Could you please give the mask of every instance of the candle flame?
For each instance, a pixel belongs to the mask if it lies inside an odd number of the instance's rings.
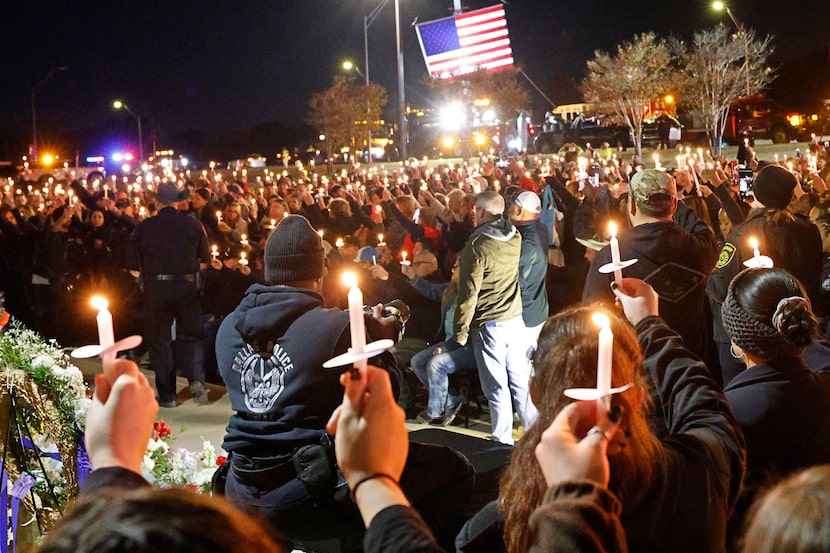
[[[343,239],[341,238],[337,238],[335,244],[337,248],[339,248],[343,247],[344,243]]]
[[[615,222],[611,221],[608,225],[608,230],[611,236],[612,237],[616,237],[617,229]]]
[[[759,244],[758,240],[754,237],[750,237],[749,240],[750,247],[754,249],[758,249],[759,245]]]
[[[100,311],[108,308],[108,303],[106,299],[100,296],[93,296],[90,300],[91,305],[96,309]]]
[[[602,328],[610,328],[610,320],[608,316],[600,312],[596,312],[592,314],[593,323]]]
[[[354,272],[343,272],[342,279],[345,285],[351,288],[356,287],[358,282],[357,277]]]

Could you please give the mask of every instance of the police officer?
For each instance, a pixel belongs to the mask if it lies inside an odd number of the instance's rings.
[[[137,225],[127,245],[126,265],[133,275],[141,277],[144,293],[143,309],[144,323],[144,339],[156,377],[159,404],[163,407],[176,407],[176,377],[171,346],[171,326],[175,320],[175,337],[181,348],[183,369],[189,380],[190,390],[196,403],[205,403],[208,399],[204,384],[204,369],[194,365],[195,342],[200,332],[200,310],[198,298],[199,271],[206,268],[210,258],[210,252],[204,228],[198,221],[178,211],[175,206],[189,197],[189,189],[180,189],[173,183],[161,183],[155,195],[159,213]]]

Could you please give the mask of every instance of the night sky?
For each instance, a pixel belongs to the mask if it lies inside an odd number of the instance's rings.
[[[126,114],[113,112],[110,101],[119,97],[144,118],[146,134],[156,130],[160,143],[187,129],[214,130],[248,127],[266,123],[302,124],[310,95],[329,86],[344,59],[351,59],[363,70],[363,18],[380,0],[161,1],[158,2],[37,1],[15,2],[4,10],[1,37],[3,53],[0,57],[0,156],[20,155],[31,138],[30,90],[55,66],[68,66],[37,89],[38,133],[45,141],[59,132],[80,132],[117,123],[124,127]],[[594,49],[612,50],[619,42],[647,30],[689,38],[694,31],[721,23],[732,25],[725,13],[714,12],[706,0],[510,0],[506,7],[514,57],[536,83],[546,91],[558,80],[579,79]],[[776,61],[785,61],[812,52],[826,52],[830,41],[830,11],[825,0],[806,0],[796,3],[736,0],[730,4],[736,17],[747,26],[775,36]],[[452,0],[400,0],[405,53],[406,101],[414,106],[428,106],[431,100],[420,82],[426,72],[412,20],[426,21],[451,15]],[[390,1],[369,30],[370,78],[389,90],[388,119],[396,119],[397,76],[395,61],[394,1]],[[473,9],[494,4],[494,0],[469,0],[463,6]],[[532,93],[537,109],[544,109],[544,99]],[[798,6],[798,14],[788,11],[789,6]]]

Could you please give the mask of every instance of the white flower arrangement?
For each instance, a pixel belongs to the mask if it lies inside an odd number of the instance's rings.
[[[213,445],[209,440],[202,438],[202,449],[198,451],[192,451],[182,448],[171,447],[170,443],[175,440],[169,426],[163,421],[157,421],[154,425],[154,431],[146,450],[142,465],[142,473],[145,479],[152,485],[158,487],[185,487],[203,493],[210,493],[212,476],[218,467],[228,458],[224,451],[218,456]]]

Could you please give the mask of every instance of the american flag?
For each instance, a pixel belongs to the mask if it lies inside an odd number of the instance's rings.
[[[427,67],[432,78],[448,78],[480,70],[500,69],[513,65],[513,60],[504,9],[501,4],[463,14],[420,24],[416,28]]]

